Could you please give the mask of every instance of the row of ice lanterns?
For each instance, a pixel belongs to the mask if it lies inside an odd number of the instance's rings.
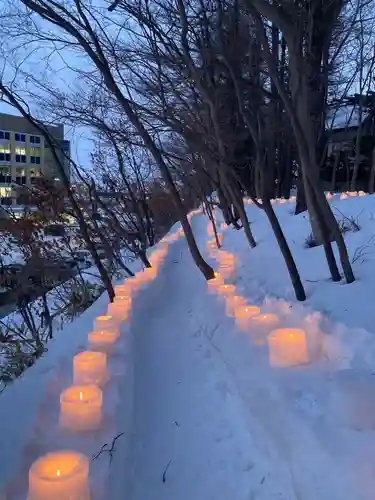
[[[113,302],[108,304],[107,314],[96,318],[94,322],[94,330],[88,334],[88,342],[90,350],[79,353],[73,358],[73,385],[62,392],[60,396],[60,426],[70,432],[79,433],[93,431],[100,427],[102,419],[102,388],[108,380],[107,357],[113,350],[120,335],[120,327],[122,323],[128,320],[132,305],[132,297],[142,286],[151,282],[156,276],[160,265],[163,261],[168,251],[168,243],[174,241],[182,235],[182,229],[164,238],[160,244],[158,249],[154,251],[150,259],[152,267],[139,272],[133,277],[127,279],[124,284],[115,287],[115,298]],[[89,461],[87,457],[74,451],[58,451],[46,455],[36,460],[32,465],[29,472],[29,483],[28,500],[69,500],[74,499],[89,500],[90,492],[88,480],[89,468]]]
[[[236,258],[234,254],[217,248],[215,239],[209,239],[207,243],[207,249],[211,257],[216,259],[219,265],[215,278],[207,282],[209,291],[223,298],[225,302],[226,314],[234,318],[237,328],[241,331],[249,334],[254,344],[259,345],[268,345],[269,362],[272,367],[283,367],[294,366],[307,363],[309,359],[305,330],[297,328],[279,328],[280,320],[276,314],[263,314],[258,306],[248,304],[245,298],[236,294],[236,285],[224,281],[234,275],[236,264]],[[210,222],[208,228],[208,236],[213,236],[213,228]],[[220,229],[223,231],[227,228],[226,224],[222,224]],[[219,235],[219,241],[224,240],[222,231]]]
[[[350,197],[365,196],[368,194],[363,191],[348,191],[340,194],[340,199],[345,199]],[[288,198],[279,198],[271,199],[271,204],[276,204],[295,203],[296,201],[296,196],[291,196]],[[327,199],[333,199],[336,195],[330,192],[326,192],[325,194]],[[252,204],[253,202],[250,198],[246,199],[246,204]],[[262,199],[257,199],[257,201],[261,203]]]

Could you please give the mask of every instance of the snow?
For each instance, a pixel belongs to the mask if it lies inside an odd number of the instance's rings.
[[[260,307],[262,313],[276,313],[281,327],[303,329],[308,351],[307,363],[281,368],[270,365],[268,331],[254,325],[244,332],[226,309],[226,299],[210,289],[191,259],[185,240],[181,238],[171,245],[155,280],[135,296],[130,322],[122,327],[122,336],[110,364],[111,381],[105,391],[104,405],[107,417],[101,434],[68,438],[56,426],[56,406],[61,388],[68,383],[73,355],[84,347],[94,317],[105,310],[107,299],[105,295],[51,343],[49,352],[0,396],[1,485],[19,484],[24,495],[28,467],[34,458],[52,447],[71,446],[90,455],[118,435],[111,465],[107,456],[92,461],[90,477],[94,500],[210,500],[229,499],[342,500],[371,500],[375,487],[375,369],[374,310],[371,306],[375,273],[373,260],[375,240],[375,196],[350,196],[341,200],[336,195],[331,201],[336,217],[356,217],[360,230],[344,234],[357,280],[351,285],[330,282],[322,248],[306,248],[305,240],[311,230],[305,214],[293,216],[294,202],[277,201],[274,205],[301,274],[308,295],[306,303],[296,303],[286,269],[265,216],[253,203],[246,206],[258,246],[251,250],[242,232],[223,227],[220,213],[215,214],[224,236],[221,252],[208,247],[207,217],[198,213],[191,220],[201,251],[218,271],[224,251],[233,256],[234,268],[227,267],[225,281],[235,285],[236,294],[244,297],[247,304]],[[5,500],[17,500],[23,496],[11,494]]]

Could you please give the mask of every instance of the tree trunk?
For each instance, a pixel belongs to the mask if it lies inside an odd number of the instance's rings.
[[[371,168],[369,178],[369,182],[368,189],[369,193],[374,193],[375,185],[374,187],[375,181],[375,147],[374,145],[372,152]]]
[[[322,214],[322,212],[318,203],[314,191],[309,184],[309,190],[311,193],[311,200],[314,206],[321,230],[322,238],[322,242],[328,266],[330,271],[331,277],[333,281],[337,282],[341,280],[341,278],[332,247],[331,243],[332,239],[330,230]]]
[[[307,210],[307,207],[305,193],[304,184],[303,182],[300,178],[297,182],[297,189],[296,204],[295,215],[297,215]]]
[[[278,244],[282,254],[290,276],[297,300],[302,301],[306,300],[306,296],[303,285],[301,281],[299,273],[293,257],[281,227],[270,202],[267,200],[263,202],[263,208],[266,214],[276,238]]]
[[[334,161],[332,173],[331,182],[331,191],[333,191],[334,192],[336,188],[336,178],[337,168],[339,163],[340,157],[340,151],[336,151],[334,155]]]
[[[327,226],[331,232],[336,243],[339,251],[340,260],[347,283],[351,283],[355,281],[354,275],[347,250],[344,239],[336,219],[325,196],[324,192],[320,188],[319,183],[314,183],[310,181],[316,197],[317,202],[321,211],[321,216],[324,220]]]
[[[218,235],[215,219],[213,214],[211,206],[209,202],[206,197],[204,204],[202,205],[207,207],[206,208],[206,209],[208,217],[211,222],[213,228],[216,244],[218,249],[222,248],[221,247],[221,246]]]
[[[252,234],[248,218],[245,210],[242,196],[233,186],[228,179],[227,186],[228,190],[232,198],[233,203],[237,210],[239,214],[245,234],[251,248],[256,248],[256,242]]]
[[[139,252],[139,256],[142,262],[145,266],[147,268],[151,268],[152,266],[150,262],[147,257],[146,251],[142,249],[140,249]]]

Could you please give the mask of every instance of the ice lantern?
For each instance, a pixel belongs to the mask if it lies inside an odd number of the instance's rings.
[[[104,385],[108,378],[107,367],[107,356],[104,352],[89,351],[85,351],[76,355],[73,360],[74,382],[75,385],[95,385],[100,386]]]
[[[40,458],[33,463],[29,471],[29,488],[27,500],[90,500],[90,494],[88,481],[89,465],[89,460],[85,456],[73,451],[60,451],[47,454]]]
[[[295,328],[279,328],[271,332],[267,339],[269,352],[269,362],[272,367],[285,367],[298,365],[307,363],[309,360],[306,337],[304,330]]]
[[[260,314],[260,309],[256,306],[246,305],[248,306],[241,306],[236,308],[234,312],[235,319],[236,325],[238,329],[245,332],[250,330],[251,324],[251,319],[256,315]]]
[[[60,425],[66,429],[77,432],[82,432],[94,430],[98,428],[101,422],[102,416],[102,392],[97,386],[91,385],[83,385],[81,386],[72,386],[63,391],[60,396]]]
[[[277,315],[273,314],[258,314],[251,318],[251,323],[250,330],[253,343],[257,345],[262,345],[266,344],[267,335],[273,330],[277,328],[279,324],[279,319]]]

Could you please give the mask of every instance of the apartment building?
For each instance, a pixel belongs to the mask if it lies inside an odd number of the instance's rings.
[[[60,177],[58,167],[51,150],[39,131],[23,117],[0,113],[0,205],[7,206],[18,206],[19,186],[31,186],[36,183],[38,178],[42,176],[59,181]],[[47,126],[57,145],[56,152],[63,163],[66,172],[69,176],[70,165],[68,160],[70,153],[70,142],[64,139],[64,125]]]

